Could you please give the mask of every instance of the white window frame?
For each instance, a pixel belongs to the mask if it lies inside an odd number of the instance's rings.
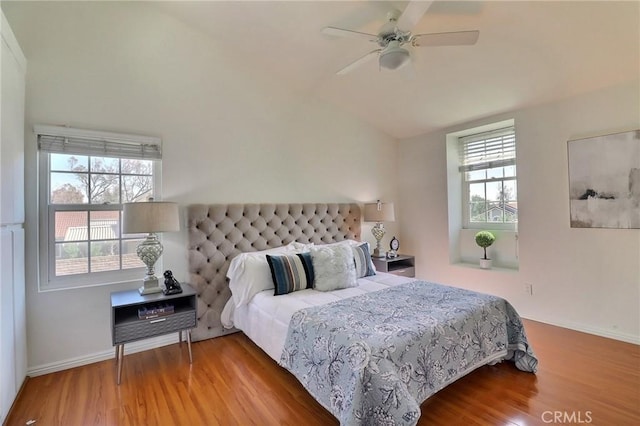
[[[517,195],[517,166],[515,169],[515,175],[508,177],[490,178],[471,181],[467,181],[466,176],[466,172],[470,170],[479,170],[511,165],[516,166],[516,151],[517,139],[514,124],[510,121],[511,124],[504,126],[504,122],[487,127],[471,129],[458,136],[458,148],[460,180],[462,184],[462,225],[463,229],[482,229],[505,230],[513,230],[517,229],[517,220],[513,222],[476,221],[472,222],[470,215],[470,185],[474,183],[505,182],[511,181],[515,182],[516,190]],[[482,139],[490,137],[496,137],[500,135],[507,135],[512,133],[514,138],[512,155],[507,155],[505,159],[497,152],[487,157],[483,155],[478,157],[470,164],[465,165],[464,141]]]
[[[54,126],[33,126],[40,145],[40,137],[50,137],[49,141],[62,138],[65,143],[55,147],[56,140],[46,150],[38,149],[38,165],[39,185],[38,192],[39,214],[38,243],[39,291],[46,291],[109,285],[118,283],[140,281],[144,275],[146,268],[142,267],[113,271],[103,271],[61,276],[55,276],[55,211],[103,211],[122,210],[122,204],[83,204],[81,210],[75,205],[49,204],[50,189],[50,153],[59,153],[98,157],[103,156],[125,159],[136,158],[152,161],[153,199],[161,199],[161,139],[152,137],[114,133]],[[103,144],[106,151],[95,151],[99,143]],[[125,239],[121,233],[119,239],[120,245]]]

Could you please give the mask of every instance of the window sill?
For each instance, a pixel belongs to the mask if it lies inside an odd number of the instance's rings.
[[[468,262],[457,262],[452,265],[467,268],[474,269],[486,271],[492,271],[512,273],[520,271],[518,266],[493,265],[490,269],[485,269],[481,268],[479,264]]]
[[[96,287],[119,285],[124,284],[141,286],[142,282],[142,278],[144,277],[144,273],[142,273],[139,278],[134,278],[114,279],[113,281],[101,282],[91,282],[91,278],[89,278],[83,283],[74,282],[72,283],[63,283],[43,285],[39,285],[38,292],[41,293],[69,290],[78,290]]]

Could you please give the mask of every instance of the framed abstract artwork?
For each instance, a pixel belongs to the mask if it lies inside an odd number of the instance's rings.
[[[640,229],[640,130],[632,131],[568,141],[570,216],[571,228],[597,228]]]

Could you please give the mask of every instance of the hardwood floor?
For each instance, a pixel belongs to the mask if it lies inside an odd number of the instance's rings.
[[[30,379],[26,384],[7,421],[6,425],[24,425],[30,420],[36,420],[35,426],[65,425],[338,425],[338,421],[313,399],[290,373],[285,371],[240,332],[232,335],[195,343],[193,347],[193,364],[189,366],[187,348],[174,345],[125,356],[122,385],[116,386],[115,362],[111,360]],[[640,346],[603,338],[531,321],[525,321],[528,337],[540,361],[537,375],[519,371],[509,362],[483,367],[447,387],[423,403],[419,425],[526,425],[562,424],[640,425]]]

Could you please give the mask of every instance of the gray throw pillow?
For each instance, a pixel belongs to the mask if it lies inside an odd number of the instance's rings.
[[[329,291],[357,286],[356,272],[353,254],[350,244],[339,244],[326,247],[320,246],[311,247],[310,250],[315,277],[314,289],[321,291]]]

